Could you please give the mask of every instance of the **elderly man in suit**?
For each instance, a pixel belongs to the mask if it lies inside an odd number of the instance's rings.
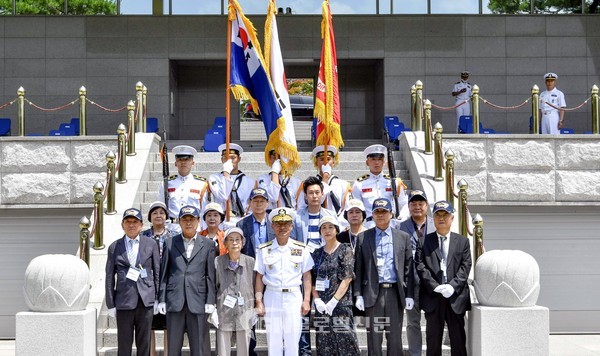
[[[150,352],[150,336],[153,314],[153,307],[157,298],[159,279],[160,260],[158,246],[151,238],[140,235],[143,225],[143,218],[141,213],[137,208],[126,209],[123,215],[122,225],[125,235],[121,238],[115,241],[109,246],[106,267],[105,295],[109,315],[117,319],[118,356],[131,356],[134,331],[137,351],[137,355],[149,356]]]
[[[441,345],[443,337],[444,323],[448,325],[451,347],[451,355],[456,356],[467,355],[464,312],[471,309],[470,295],[467,280],[472,265],[470,245],[468,238],[458,234],[450,232],[454,215],[454,210],[451,204],[445,201],[438,201],[433,208],[433,217],[436,231],[426,235],[417,248],[415,258],[417,271],[420,278],[420,306],[424,310],[427,323],[426,330],[427,356],[442,355]]]
[[[393,228],[389,225],[393,215],[391,202],[385,198],[379,198],[373,201],[372,209],[375,226],[359,234],[355,255],[355,273],[356,277],[353,288],[356,299],[355,306],[360,310],[364,310],[367,318],[367,343],[369,355],[382,355],[383,330],[385,330],[388,352],[402,352],[402,325],[404,308],[409,309],[413,308],[413,263],[410,236],[404,232]]]
[[[215,253],[214,242],[198,234],[197,230],[200,214],[196,207],[188,205],[180,209],[179,218],[182,233],[173,237],[166,242],[163,253],[158,311],[166,314],[168,334],[168,352],[170,356],[181,355],[184,332],[188,333],[190,352],[191,356],[210,355],[210,342],[208,335],[207,315],[211,316],[213,323],[218,324],[215,308],[216,295],[215,286]]]
[[[411,247],[414,260],[417,247],[427,233],[435,231],[435,227],[432,218],[427,215],[428,209],[428,205],[427,198],[424,192],[420,190],[412,190],[408,196],[408,206],[410,218],[404,221],[400,224],[399,229],[407,233],[411,236]],[[414,299],[415,303],[413,309],[406,311],[407,323],[407,336],[409,347],[409,352],[411,356],[416,356],[421,355],[422,351],[421,316],[421,310],[419,306],[419,279],[415,269],[413,270],[414,280]]]

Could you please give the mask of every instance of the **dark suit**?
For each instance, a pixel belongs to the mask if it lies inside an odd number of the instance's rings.
[[[406,310],[407,324],[406,322],[407,337],[409,348],[409,352],[411,356],[421,355],[422,351],[421,313],[419,302],[419,297],[420,281],[416,269],[416,263],[413,270],[414,280],[414,307],[410,310]],[[415,240],[415,246],[418,246],[424,236],[420,239],[415,228],[414,222],[412,218],[408,218],[399,225],[399,229],[407,233],[411,236],[411,249],[412,247],[412,241]],[[435,226],[432,218],[427,215],[423,235],[435,231]],[[416,252],[416,247],[412,254],[414,259]]]
[[[441,350],[444,322],[448,324],[449,333],[452,351],[452,355],[466,355],[466,337],[464,327],[464,315],[466,311],[471,309],[470,295],[467,280],[472,265],[469,240],[462,235],[451,233],[448,244],[447,263],[446,273],[447,277],[447,283],[453,287],[455,292],[448,298],[444,298],[441,294],[433,291],[437,286],[443,284],[443,272],[440,268],[441,256],[439,248],[439,238],[436,232],[426,235],[422,242],[417,249],[415,258],[417,272],[421,280],[420,285],[420,306],[425,312],[427,323],[426,329],[427,349],[427,355],[441,355]]]
[[[106,268],[106,279],[105,283],[106,303],[108,309],[117,308],[118,355],[131,355],[134,331],[137,351],[137,355],[149,355],[150,349],[150,334],[153,312],[153,305],[158,295],[160,260],[158,246],[152,239],[144,236],[139,236],[138,258],[135,265],[142,266],[147,276],[144,279],[141,275],[136,282],[126,277],[130,268],[125,241],[129,238],[125,236],[113,242],[109,247]]]
[[[402,350],[402,329],[403,311],[405,304],[405,297],[413,298],[413,261],[409,234],[391,227],[395,271],[399,282],[391,288],[385,288],[379,282],[379,277],[377,265],[376,228],[371,228],[359,234],[355,255],[355,273],[356,277],[353,287],[353,291],[356,296],[362,296],[364,300],[365,314],[369,319],[367,329],[368,355],[382,355],[382,325],[375,324],[376,318],[389,317],[389,325],[385,329],[388,350]]]
[[[163,253],[159,301],[166,303],[168,336],[168,349],[169,355],[180,355],[183,342],[183,335],[187,330],[191,356],[204,355],[210,351],[210,343],[208,337],[208,328],[206,324],[205,304],[215,304],[216,299],[215,284],[215,250],[213,241],[197,234],[193,250],[189,258],[187,258],[182,235],[179,234],[166,241]]]

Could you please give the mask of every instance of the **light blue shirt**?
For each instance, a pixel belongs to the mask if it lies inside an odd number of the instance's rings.
[[[391,229],[389,226],[385,231],[383,231],[376,227],[376,249],[379,283],[397,283],[398,280],[394,265],[394,255],[392,235]],[[380,262],[383,258],[383,266],[380,266]]]
[[[264,218],[262,222],[257,221],[253,214],[252,216],[253,226],[254,245],[256,249],[257,248],[263,243],[267,242],[268,239],[267,232],[266,218]]]

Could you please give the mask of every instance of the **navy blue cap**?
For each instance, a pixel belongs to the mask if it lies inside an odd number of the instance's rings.
[[[435,203],[433,207],[433,211],[434,215],[437,211],[444,211],[451,214],[454,214],[454,209],[451,203],[450,203],[446,201],[439,201]]]
[[[259,196],[260,196],[267,200],[268,201],[269,199],[266,190],[262,188],[256,188],[251,191],[250,197],[249,199],[251,200],[256,197]]]
[[[427,203],[427,200],[426,196],[424,192],[420,190],[413,190],[409,193],[408,202],[415,201],[426,201]]]
[[[179,213],[179,217],[178,218],[180,219],[185,216],[189,215],[195,217],[195,218],[199,218],[200,216],[199,210],[195,207],[191,205],[187,205],[187,206],[182,207]]]
[[[137,220],[143,221],[143,219],[141,211],[135,208],[130,208],[126,210],[125,210],[123,214],[123,220],[124,220],[129,217],[133,217],[139,219]]]
[[[384,209],[388,211],[392,211],[392,206],[390,200],[389,200],[385,198],[377,198],[373,203],[372,207],[372,211],[374,211],[377,209]]]

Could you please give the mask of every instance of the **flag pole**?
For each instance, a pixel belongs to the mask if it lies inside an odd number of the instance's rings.
[[[231,36],[232,26],[231,21],[229,17],[229,7],[228,5],[227,20],[226,57],[226,82],[225,115],[226,119],[225,130],[225,147],[226,157],[229,157],[230,147],[230,129],[231,125],[230,114],[230,82],[231,60]],[[228,221],[230,220],[230,205],[228,200],[226,206],[226,216],[225,220]],[[228,4],[230,5],[231,0],[228,0]]]

